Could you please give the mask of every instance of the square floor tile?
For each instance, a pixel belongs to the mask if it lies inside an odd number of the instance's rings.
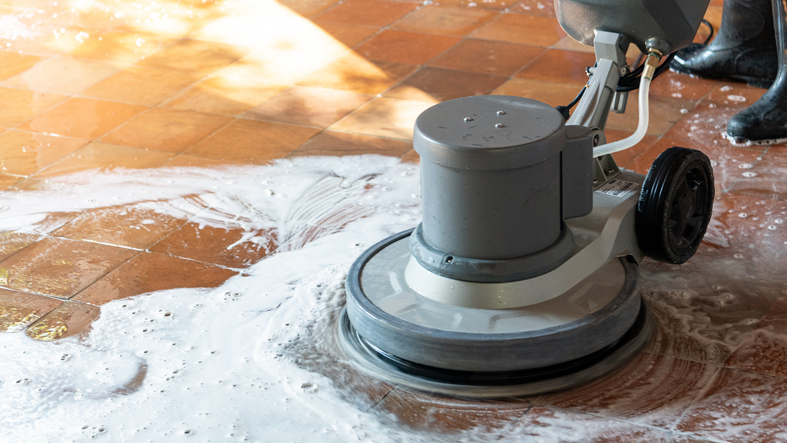
[[[15,75],[23,72],[32,67],[42,59],[39,56],[31,55],[8,51],[0,51],[0,81],[4,80]]]
[[[174,41],[170,38],[136,30],[132,30],[127,32],[117,31],[98,32],[68,52],[69,56],[76,58],[107,62],[125,65],[132,65],[162,49]]]
[[[452,399],[444,397],[437,397],[404,389],[398,388],[390,392],[374,409],[392,414],[400,424],[419,431],[430,431],[436,433],[449,434],[468,429],[488,429],[492,436],[499,433],[498,429],[517,421],[530,409],[531,405],[528,401],[518,399],[506,400],[474,400]]]
[[[257,262],[273,252],[276,247],[275,233],[262,231],[256,232],[250,239],[244,230],[237,228],[219,228],[193,223],[188,223],[152,247],[150,251],[182,257],[233,268],[244,269]]]
[[[9,128],[17,126],[28,121],[46,111],[55,105],[67,99],[69,97],[62,95],[7,88],[0,88],[0,102],[6,104],[0,110],[0,126]]]
[[[678,421],[683,413],[698,397],[718,372],[719,367],[697,362],[643,353],[615,372],[588,384],[559,393],[543,395],[537,399],[536,403],[595,414],[611,418],[625,420],[644,425],[669,428]]]
[[[787,376],[787,298],[780,298],[774,302],[767,314],[758,324],[758,328],[749,335],[732,354],[724,365],[753,372],[775,375],[783,377]],[[787,282],[780,282],[776,281],[768,284],[775,293],[787,294]]]
[[[209,78],[185,90],[164,104],[165,107],[217,114],[234,115],[239,115],[280,92],[287,87],[283,86],[238,81],[218,76]]]
[[[277,0],[277,3],[304,17],[310,18],[320,13],[339,2],[339,0]]]
[[[495,12],[486,10],[448,7],[436,5],[426,5],[409,14],[392,25],[391,29],[409,32],[426,33],[464,37],[497,15]]]
[[[471,38],[466,38],[456,45],[430,62],[429,66],[467,71],[493,75],[511,76],[530,63],[544,52],[544,48],[501,41],[484,40]]]
[[[10,188],[18,183],[24,179],[20,176],[14,176],[0,173],[0,191]]]
[[[9,130],[0,134],[0,169],[6,173],[20,175],[31,175],[68,155],[88,143],[86,140],[62,137],[55,137],[43,134]]]
[[[517,0],[489,0],[485,1],[471,0],[440,0],[439,5],[449,7],[476,9],[481,9],[497,11],[501,11],[515,4]]]
[[[694,103],[690,101],[663,98],[654,96],[649,98],[649,121],[647,134],[652,135],[663,135],[685,117],[687,112],[693,107]],[[638,103],[638,97],[633,93],[629,93],[625,114],[610,113],[607,123],[608,128],[633,132],[637,129],[639,112]]]
[[[50,238],[44,238],[3,261],[0,265],[4,270],[0,285],[13,289],[61,298],[69,298],[137,253],[131,250],[87,242]]]
[[[746,170],[742,171],[740,179],[732,185],[730,192],[753,195],[782,200],[787,200],[787,179],[785,173],[787,173],[787,151],[783,152],[770,149],[758,158],[759,161],[755,162],[748,168],[749,164],[745,164]]]
[[[39,240],[40,236],[37,234],[9,231],[0,232],[0,262],[4,260],[20,250]]]
[[[320,14],[315,18],[319,20],[359,25],[379,27],[387,26],[404,16],[415,9],[417,5],[409,3],[374,0],[347,0]]]
[[[719,83],[717,80],[709,80],[693,77],[668,70],[653,80],[650,87],[650,93],[652,97],[676,98],[674,99],[697,101],[707,96]]]
[[[52,108],[19,128],[23,129],[59,135],[89,139],[94,139],[108,132],[148,108],[141,106],[89,99],[79,98],[71,98]]]
[[[555,17],[555,11],[553,2],[541,0],[522,0],[509,9],[511,12],[522,13],[532,15],[551,17]]]
[[[85,211],[65,225],[51,233],[52,236],[89,241],[137,249],[144,249],[151,246],[183,225],[185,221],[166,215],[158,213],[143,203],[135,205],[102,208]]]
[[[243,119],[237,119],[187,151],[188,154],[220,159],[230,161],[242,161],[252,163],[265,163],[273,159],[279,158],[296,149],[315,135],[321,131],[319,129],[268,122],[261,122]]]
[[[248,48],[220,43],[186,39],[182,39],[139,62],[139,66],[143,66],[186,71],[195,75],[203,75],[208,74],[237,60],[249,52]]]
[[[417,69],[417,66],[392,62],[378,61],[370,61],[356,55],[352,54],[339,59],[321,70],[297,82],[298,85],[305,86],[344,90],[369,95],[378,95]]]
[[[158,108],[149,110],[135,117],[119,128],[104,136],[101,142],[174,152],[181,152],[192,146],[232,121],[231,117],[213,115],[188,111]]]
[[[447,36],[389,30],[385,30],[360,46],[356,50],[359,55],[371,60],[378,60],[399,63],[420,65],[429,61],[442,53],[458,42],[459,38]]]
[[[506,81],[508,77],[486,75],[478,73],[428,67],[424,67],[382,95],[384,96],[404,99],[425,101],[429,102],[435,100],[439,102],[467,96],[486,95]]]
[[[372,97],[346,91],[317,88],[298,87],[297,86],[288,89],[269,99],[245,113],[243,117],[252,119],[319,127],[327,127],[368,101]]]
[[[522,78],[512,78],[493,91],[493,94],[504,95],[518,96],[540,101],[551,106],[564,106],[570,103],[583,88],[573,84],[562,84]]]
[[[777,442],[786,439],[784,421],[787,416],[787,379],[778,377],[725,368],[694,407],[689,410],[677,426],[677,430],[694,434],[703,437],[725,441],[745,442]]]
[[[367,26],[363,26],[317,20],[312,22],[321,28],[325,32],[333,38],[350,49],[354,48],[380,31],[380,28]]]
[[[732,146],[726,135],[726,127],[729,119],[741,110],[736,107],[723,106],[703,99],[696,107],[687,110],[688,112],[665,135],[670,138],[683,140],[689,143],[695,142],[704,145]]]
[[[561,441],[565,437],[572,439],[563,441],[619,443],[647,443],[668,441],[668,432],[660,429],[638,425],[628,422],[608,419],[585,413],[553,407],[533,406],[527,413],[514,427],[503,434],[508,440],[531,441],[537,442],[554,440]]]
[[[84,91],[81,95],[95,98],[149,106],[153,106],[175,95],[201,78],[187,72],[141,67],[131,67],[116,74],[96,84]]]
[[[368,154],[375,154],[399,157],[411,150],[413,144],[403,141],[331,131],[324,131],[288,155],[289,157],[314,155],[338,156]]]
[[[472,38],[505,41],[522,44],[547,47],[552,46],[565,36],[560,26],[553,18],[510,13],[501,15],[470,35]]]
[[[412,140],[413,128],[418,115],[429,107],[434,104],[421,101],[406,100],[384,97],[380,97],[368,103],[330,127],[330,130],[403,140],[407,141]]]
[[[20,332],[36,321],[62,304],[63,302],[59,300],[47,297],[22,292],[0,289],[0,332]]]
[[[111,301],[156,291],[180,288],[210,288],[219,286],[229,278],[237,274],[237,272],[215,266],[166,255],[145,252],[138,255],[77,295],[74,300],[97,305],[101,305]]]
[[[36,174],[32,180],[42,179],[90,169],[111,169],[115,168],[142,169],[157,167],[173,156],[173,153],[94,142],[79,149],[55,164]]]
[[[65,94],[76,94],[119,71],[118,67],[98,62],[81,60],[65,57],[53,57],[42,61],[25,71],[0,83],[1,86],[30,90],[40,92],[45,92]]]
[[[556,49],[550,49],[539,57],[517,74],[518,77],[549,82],[575,84],[582,86],[588,82],[588,77],[585,68],[594,66],[596,57],[592,54],[581,52]]]
[[[44,316],[26,330],[26,334],[33,339],[41,341],[53,341],[73,336],[81,336],[88,332],[93,321],[99,317],[101,308],[88,304],[70,301],[65,301],[58,307]]]

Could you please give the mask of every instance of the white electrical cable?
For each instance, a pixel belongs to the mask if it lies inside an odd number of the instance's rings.
[[[655,67],[658,62],[658,57],[649,55],[646,68],[641,77],[640,81],[638,97],[639,105],[638,127],[632,135],[624,139],[614,142],[608,143],[598,146],[593,149],[593,158],[621,151],[632,147],[641,141],[647,133],[649,122],[649,89]],[[655,57],[655,63],[651,65],[651,57]]]

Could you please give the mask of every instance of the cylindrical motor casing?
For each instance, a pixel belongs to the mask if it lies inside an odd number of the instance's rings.
[[[420,115],[415,125],[414,146],[421,157],[421,177],[424,214],[422,226],[424,242],[437,250],[463,257],[490,260],[502,260],[530,255],[552,245],[560,235],[562,223],[561,188],[561,153],[567,139],[563,117],[554,108],[537,101],[518,97],[498,96],[481,96],[452,100],[433,106]]]

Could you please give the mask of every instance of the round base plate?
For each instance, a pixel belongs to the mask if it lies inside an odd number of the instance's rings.
[[[355,366],[363,372],[388,383],[434,394],[466,398],[500,398],[526,396],[567,389],[588,383],[617,369],[632,359],[649,341],[654,325],[646,304],[642,303],[635,322],[620,339],[600,350],[578,359],[552,366],[517,371],[489,372],[457,371],[431,367],[407,361],[380,350],[361,337],[350,321],[346,309],[342,312],[338,330],[340,346]]]

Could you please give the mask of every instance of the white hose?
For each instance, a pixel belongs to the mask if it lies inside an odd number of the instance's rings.
[[[648,56],[647,64],[653,67],[649,70],[647,66],[641,77],[640,81],[638,97],[639,105],[638,125],[636,130],[633,134],[626,138],[615,142],[608,143],[595,147],[593,151],[593,158],[625,150],[635,145],[641,141],[647,133],[649,122],[649,89],[655,67],[658,62],[658,57],[652,56]],[[654,64],[651,57],[656,59]]]

